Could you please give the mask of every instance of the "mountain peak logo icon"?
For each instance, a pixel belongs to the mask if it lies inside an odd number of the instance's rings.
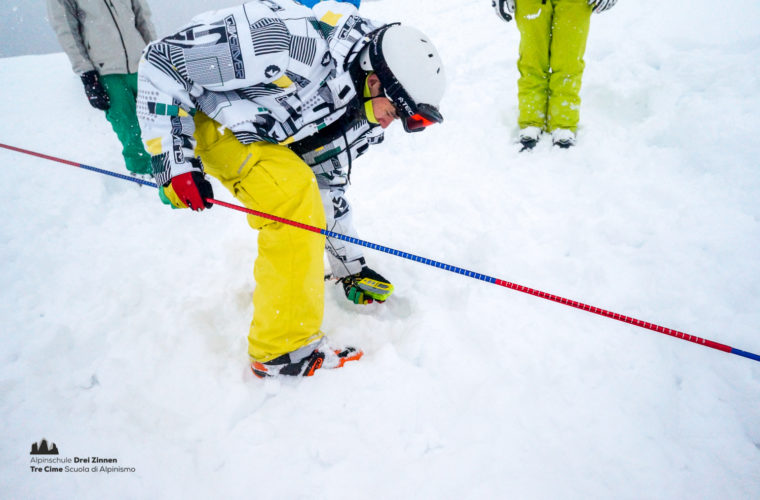
[[[55,443],[51,443],[49,447],[47,440],[43,438],[39,443],[33,443],[31,449],[30,455],[58,455],[59,452]]]

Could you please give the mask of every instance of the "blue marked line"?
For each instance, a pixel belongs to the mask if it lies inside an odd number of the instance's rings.
[[[731,353],[751,359],[758,361],[760,361],[760,356],[749,352],[734,348],[731,348]]]

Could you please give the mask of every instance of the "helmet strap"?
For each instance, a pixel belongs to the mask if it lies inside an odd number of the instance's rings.
[[[373,73],[368,73],[366,77],[365,77],[363,93],[364,101],[364,108],[366,117],[369,122],[373,124],[379,124],[374,114],[373,102],[371,101],[374,99],[371,95],[371,91],[368,84],[369,76]]]

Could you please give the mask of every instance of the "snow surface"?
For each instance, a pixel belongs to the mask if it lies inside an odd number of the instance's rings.
[[[151,188],[0,149],[0,395],[0,498],[319,498],[760,499],[760,363],[381,253],[367,251],[369,264],[393,281],[397,293],[385,304],[356,307],[328,284],[324,329],[335,342],[357,344],[367,353],[361,362],[296,381],[259,381],[247,369],[246,348],[256,236],[240,213],[218,207],[200,214],[166,209]],[[754,0],[672,2],[626,0],[592,20],[578,147],[555,150],[544,137],[534,152],[519,154],[516,139],[516,28],[496,19],[487,0],[385,0],[361,6],[368,18],[404,21],[430,34],[447,64],[450,85],[443,106],[446,123],[423,134],[407,135],[398,126],[353,169],[351,195],[362,238],[624,314],[760,354],[760,164],[757,153],[760,124],[760,3]],[[119,144],[101,113],[89,107],[64,55],[1,58],[0,77],[5,112],[0,142],[123,173]],[[112,456],[135,473],[31,473],[29,447],[43,438],[57,444],[61,457]],[[216,183],[218,198],[235,200]]]

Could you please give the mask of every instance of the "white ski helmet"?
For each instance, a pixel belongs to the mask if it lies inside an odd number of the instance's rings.
[[[445,74],[443,64],[438,51],[428,37],[417,29],[392,23],[371,34],[372,38],[360,55],[360,66],[363,71],[376,73],[386,95],[393,103],[401,116],[406,132],[422,131],[426,126],[444,121],[438,109],[445,90]]]

